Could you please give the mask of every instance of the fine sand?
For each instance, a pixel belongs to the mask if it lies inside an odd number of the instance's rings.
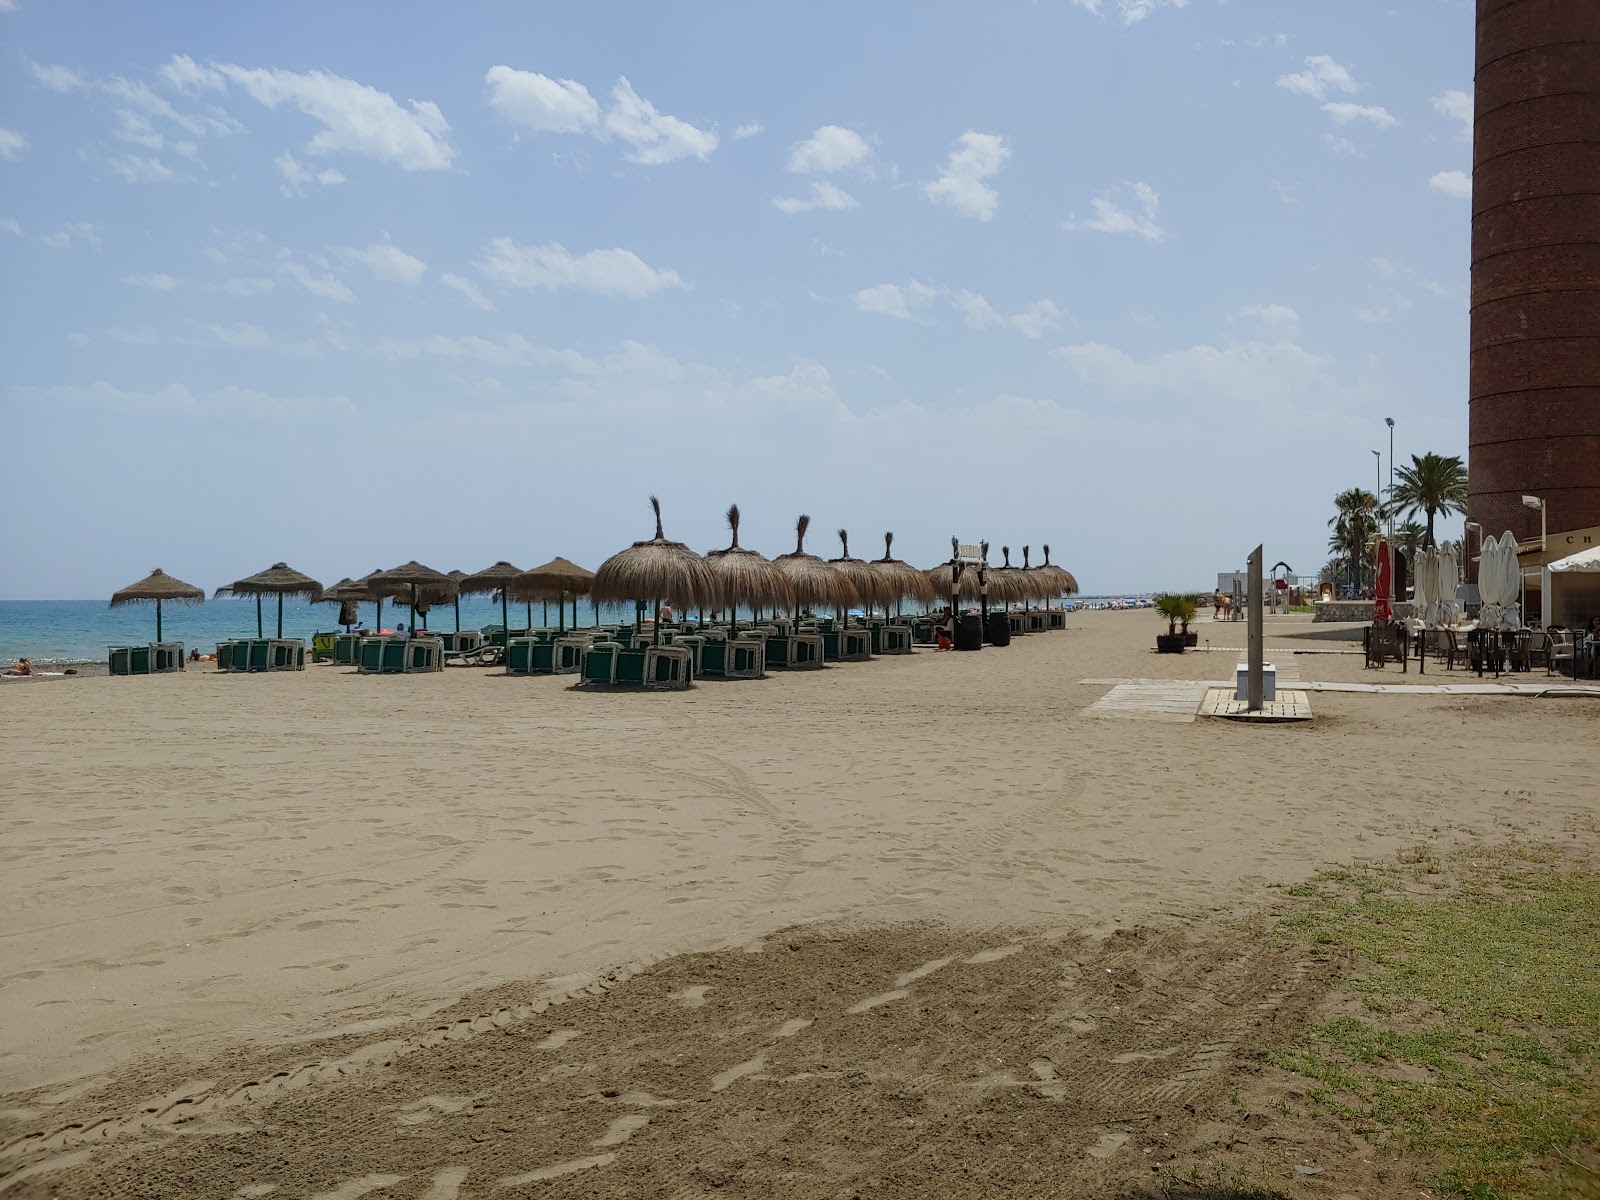
[[[1267,945],[1247,918],[1320,867],[1444,838],[1526,836],[1593,844],[1600,791],[1579,758],[1600,720],[1600,698],[1314,693],[1312,723],[1261,727],[1085,711],[1121,680],[1227,679],[1240,655],[1225,649],[1167,657],[1149,653],[1158,620],[1143,612],[1075,614],[1068,630],[977,654],[927,653],[665,694],[573,692],[570,677],[514,679],[476,669],[378,679],[327,666],[287,675],[74,679],[0,690],[7,749],[0,789],[6,922],[0,933],[0,1189],[45,1195],[448,1197],[486,1195],[952,1195],[1078,1180],[1088,1194],[1113,1194],[1177,1150],[1230,1143],[1207,1123],[1262,1022],[1310,1010],[1324,976]],[[1369,673],[1335,642],[1283,639],[1310,626],[1279,620],[1268,655],[1302,680],[1403,682],[1397,668]],[[1211,647],[1242,646],[1244,626],[1201,624]],[[1300,1147],[1335,1134],[1301,1128]]]

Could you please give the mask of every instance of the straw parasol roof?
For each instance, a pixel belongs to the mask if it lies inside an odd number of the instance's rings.
[[[659,500],[653,495],[650,499],[656,522],[655,537],[650,540],[637,542],[607,559],[595,574],[589,590],[592,599],[599,603],[638,600],[657,602],[664,601],[682,608],[694,606],[715,606],[718,594],[717,580],[704,560],[683,544],[664,538]]]
[[[1032,597],[1033,593],[1030,583],[1023,575],[1021,569],[1011,565],[1009,559],[1009,546],[1002,546],[1003,565],[987,570],[989,598],[1005,604],[1023,601]]]
[[[739,545],[739,526],[741,517],[738,504],[729,506],[726,517],[732,533],[732,543],[728,548],[708,552],[705,557],[708,566],[716,579],[720,595],[718,606],[733,608],[743,603],[753,608],[772,608],[787,607],[793,604],[792,591],[786,576],[773,562],[758,552]]]
[[[803,550],[803,543],[810,521],[809,515],[801,515],[796,523],[797,551],[776,557],[774,564],[784,575],[791,589],[793,606],[800,607],[821,604],[832,606],[847,606],[858,602],[859,597],[850,579],[837,567]]]
[[[882,574],[865,561],[849,555],[847,530],[841,528],[838,532],[843,549],[842,556],[828,561],[848,579],[862,604],[869,605],[887,605],[895,599]]]
[[[460,595],[488,594],[506,590],[513,580],[522,573],[521,569],[501,559],[491,566],[471,575],[464,575],[457,581],[458,591]]]
[[[364,601],[372,598],[369,590],[364,581],[358,581],[347,577],[322,590],[321,600],[331,602]]]
[[[1079,590],[1079,586],[1074,576],[1068,571],[1061,567],[1050,563],[1050,548],[1048,544],[1044,544],[1042,548],[1044,553],[1045,562],[1038,570],[1051,573],[1047,578],[1053,578],[1059,585],[1050,593],[1051,597],[1062,594],[1076,594]]]
[[[365,582],[374,591],[380,591],[387,595],[394,593],[398,589],[416,589],[419,597],[425,592],[432,599],[451,599],[457,594],[457,582],[448,575],[414,561],[389,570],[376,572],[368,577]]]
[[[936,593],[931,582],[925,574],[909,564],[892,556],[893,533],[888,531],[885,535],[885,557],[871,562],[872,569],[882,575],[893,600],[908,600],[925,605],[932,605],[936,599]]]
[[[302,596],[313,603],[322,599],[323,588],[317,581],[289,567],[284,562],[280,562],[254,575],[217,589],[214,597]]]
[[[521,603],[561,601],[571,597],[589,594],[596,574],[558,555],[548,562],[517,575],[509,585],[512,598]]]
[[[1014,583],[1009,583],[1004,575],[1000,575],[1000,568],[988,568],[986,572],[988,599],[995,603],[1007,603],[1022,598],[1016,592]],[[964,600],[978,600],[981,594],[978,572],[974,567],[964,566],[957,582],[957,597]],[[951,563],[946,563],[924,573],[940,599],[945,599],[951,595]]]
[[[203,589],[175,578],[156,568],[145,578],[114,593],[110,602],[112,607],[145,602],[176,602],[188,604],[204,603],[205,594]]]

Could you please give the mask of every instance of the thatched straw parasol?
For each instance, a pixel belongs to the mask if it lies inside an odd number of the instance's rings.
[[[145,602],[154,602],[156,606],[156,642],[162,642],[162,604],[167,601],[188,604],[204,603],[205,597],[204,590],[168,575],[157,567],[145,578],[113,594],[110,603],[112,607]]]
[[[774,558],[774,564],[784,575],[791,589],[791,600],[797,620],[802,608],[820,604],[843,608],[858,601],[859,597],[849,578],[837,567],[803,550],[803,543],[810,521],[809,515],[801,515],[796,523],[797,551]]]
[[[891,601],[903,601],[907,599],[930,607],[936,600],[936,591],[926,575],[908,563],[892,557],[893,532],[886,532],[885,537],[885,557],[871,562],[872,569],[882,576]]]
[[[458,592],[456,581],[449,576],[413,560],[399,567],[375,573],[364,581],[377,595],[392,594],[395,589],[408,588],[409,592],[413,632],[415,628],[416,613],[420,594],[439,599],[452,599]]]
[[[262,596],[277,596],[277,638],[283,638],[283,597],[288,596],[301,596],[314,603],[322,600],[323,588],[317,581],[289,567],[282,561],[256,574],[218,589],[213,598],[228,596],[255,597],[257,604],[258,638],[264,637],[261,602]]]
[[[970,565],[963,565],[955,584],[955,594],[961,600],[981,600],[986,586],[981,586],[978,569]],[[1002,577],[997,579],[998,569],[990,567],[984,570],[988,600],[995,602],[1003,602],[1015,596],[1012,585],[1008,586]],[[951,596],[952,592],[952,561],[924,573],[940,598]]]
[[[708,552],[705,559],[719,586],[717,605],[729,608],[733,630],[737,630],[737,606],[742,603],[750,607],[753,613],[763,607],[780,608],[793,603],[792,590],[786,577],[773,562],[758,552],[739,546],[740,511],[738,505],[730,505],[726,515],[732,534],[732,543],[728,548]]]
[[[341,605],[338,623],[346,626],[346,631],[358,621],[358,602],[371,598],[364,584],[347,577],[335,584],[323,590],[320,598],[322,602],[337,602]]]
[[[558,603],[558,628],[565,629],[565,601],[571,597],[574,627],[577,627],[577,597],[589,594],[595,577],[594,573],[558,555],[545,564],[521,573],[510,584],[512,598],[531,604],[535,599],[547,604],[551,599]]]
[[[837,532],[842,544],[842,556],[828,561],[848,579],[863,606],[868,609],[880,602],[886,606],[893,598],[885,583],[883,576],[864,561],[849,555],[847,530],[841,529]],[[843,606],[844,623],[848,628],[849,608]]]
[[[1050,563],[1050,548],[1048,544],[1042,546],[1045,562],[1038,570],[1043,573],[1042,577],[1050,584],[1052,590],[1047,594],[1051,597],[1067,594],[1076,594],[1079,590],[1078,582],[1070,572],[1061,567]]]
[[[704,560],[685,545],[664,539],[659,500],[653,495],[650,500],[656,521],[655,538],[639,542],[607,559],[598,570],[591,585],[591,597],[597,602],[652,601],[656,610],[655,639],[660,640],[660,605],[665,601],[684,609],[717,603],[717,580]]]
[[[502,601],[502,613],[503,627],[509,640],[508,602],[509,598],[508,588],[512,580],[521,574],[521,569],[501,559],[491,566],[471,575],[463,576],[458,584],[457,595],[481,595],[498,593]]]
[[[1002,546],[1003,565],[988,570],[988,589],[991,600],[999,601],[1008,611],[1011,603],[1024,600],[1032,594],[1029,584],[1022,575],[1021,569],[1011,566],[1009,559],[1009,546]]]

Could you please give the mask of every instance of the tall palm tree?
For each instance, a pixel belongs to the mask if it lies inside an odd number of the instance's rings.
[[[1392,488],[1388,508],[1391,513],[1398,515],[1424,514],[1426,519],[1426,547],[1435,546],[1434,527],[1436,515],[1449,515],[1465,511],[1467,502],[1467,473],[1461,458],[1457,456],[1442,456],[1430,452],[1422,456],[1412,455],[1412,464],[1396,469],[1396,482]]]
[[[1329,549],[1347,559],[1351,580],[1359,586],[1362,579],[1362,565],[1369,556],[1368,543],[1378,528],[1378,499],[1373,493],[1361,488],[1352,488],[1334,497],[1336,513],[1327,523],[1332,531],[1329,541]]]

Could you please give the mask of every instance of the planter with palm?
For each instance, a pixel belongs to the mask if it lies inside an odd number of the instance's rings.
[[[1346,561],[1349,581],[1353,587],[1361,587],[1365,582],[1364,567],[1372,561],[1369,543],[1378,530],[1379,502],[1373,492],[1354,487],[1334,497],[1336,513],[1328,522],[1330,529],[1329,550]]]
[[[1166,635],[1157,635],[1156,648],[1159,653],[1182,653],[1187,643],[1187,625],[1196,615],[1197,607],[1191,598],[1180,594],[1166,593],[1154,597],[1154,607],[1158,614],[1169,622]],[[1184,632],[1179,631],[1180,622],[1184,627]]]

